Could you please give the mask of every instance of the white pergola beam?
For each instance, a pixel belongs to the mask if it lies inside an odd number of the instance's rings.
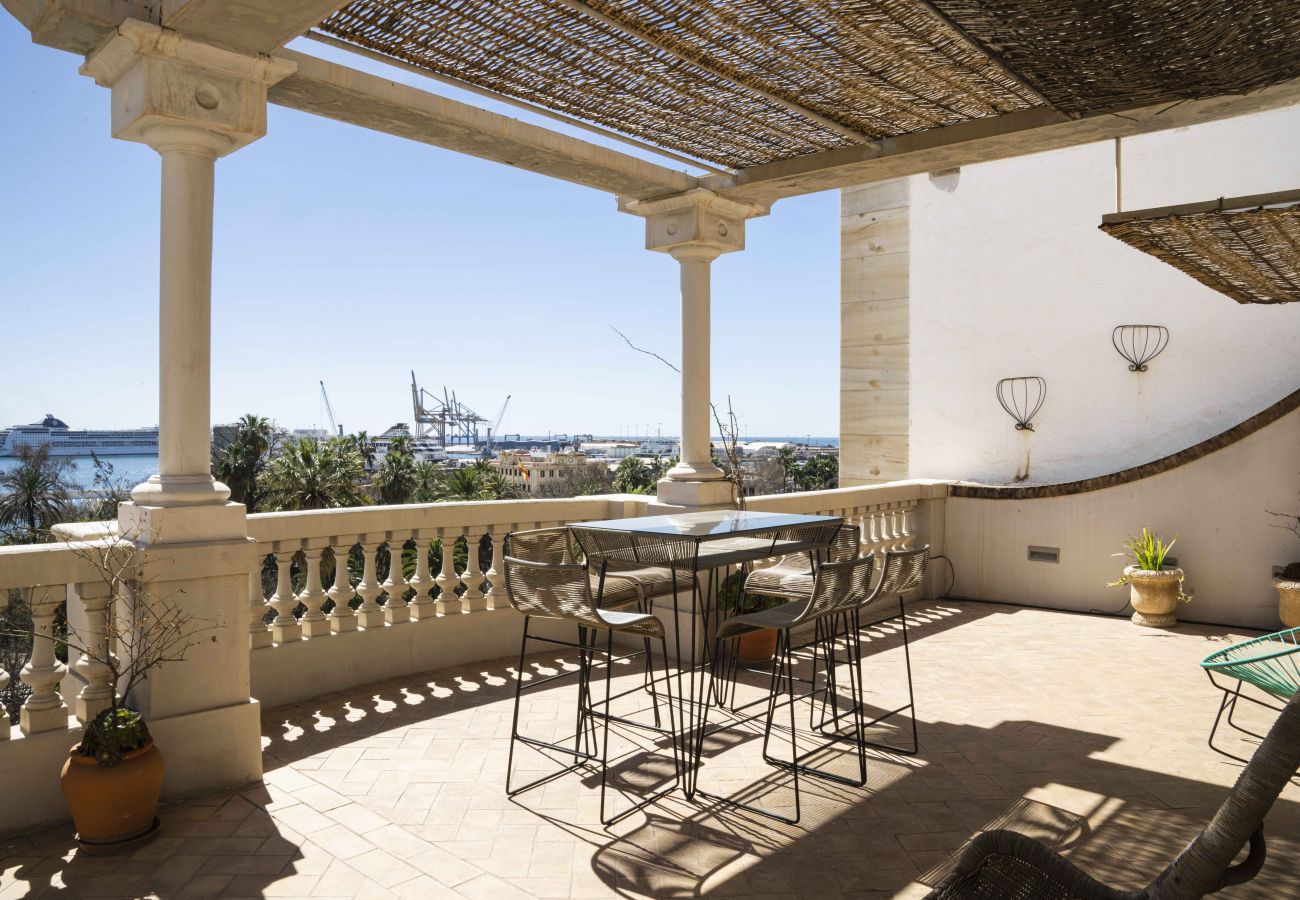
[[[200,39],[250,52],[270,53],[302,34],[347,4],[348,0],[160,0],[160,24]]]
[[[680,193],[696,187],[695,177],[633,156],[308,55],[284,49],[275,55],[297,64],[297,72],[272,88],[268,99],[276,104],[484,159],[514,166],[623,196],[648,199]]]
[[[1295,79],[1246,95],[1232,95],[1105,113],[1072,119],[1045,106],[883,140],[880,149],[841,148],[749,168],[731,176],[707,176],[700,179],[702,186],[740,202],[770,204],[783,198],[1081,145],[1098,141],[1178,128],[1300,104],[1300,79]]]
[[[147,0],[0,0],[0,4],[30,32],[35,43],[83,55],[90,53],[121,22],[128,18],[151,22],[157,22],[156,4]]]

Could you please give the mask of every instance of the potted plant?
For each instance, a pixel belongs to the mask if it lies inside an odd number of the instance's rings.
[[[203,640],[214,640],[215,623],[199,620],[179,608],[173,597],[156,594],[144,574],[144,554],[120,535],[76,547],[77,553],[95,569],[106,588],[107,607],[95,617],[102,623],[97,634],[78,635],[71,627],[65,635],[55,635],[53,641],[82,656],[106,683],[109,704],[86,724],[81,742],[72,747],[61,774],[61,787],[77,830],[76,841],[85,850],[101,853],[122,852],[155,835],[159,826],[156,814],[164,773],[164,756],[154,744],[143,716],[132,707],[133,691],[164,664],[182,661],[188,649]]]
[[[742,575],[733,572],[722,583],[717,594],[719,610],[731,611],[748,614],[780,605],[786,601],[781,598],[762,595],[741,594]],[[736,640],[735,651],[737,661],[744,664],[764,664],[771,661],[775,653],[778,633],[775,629],[761,629],[738,636]]]
[[[1135,624],[1152,627],[1171,627],[1177,625],[1176,610],[1179,604],[1190,602],[1192,597],[1183,592],[1184,572],[1179,568],[1165,566],[1166,556],[1176,541],[1177,536],[1167,544],[1144,526],[1140,537],[1131,537],[1124,543],[1126,551],[1115,555],[1132,559],[1133,563],[1125,568],[1121,577],[1109,586],[1129,585],[1130,589],[1130,602],[1134,610],[1131,619]]]
[[[1279,616],[1283,624],[1288,628],[1300,627],[1300,561],[1289,563],[1273,581],[1279,596]],[[1289,530],[1300,538],[1300,514],[1269,513],[1283,520],[1278,526]]]

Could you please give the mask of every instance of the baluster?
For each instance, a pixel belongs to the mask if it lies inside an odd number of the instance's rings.
[[[873,518],[873,542],[878,553],[883,555],[888,549],[887,519],[888,513],[883,509],[877,509]]]
[[[349,605],[355,593],[350,581],[349,566],[349,556],[352,545],[344,539],[333,546],[335,572],[334,581],[327,594],[334,604],[329,617],[331,629],[335,633],[344,633],[356,630],[358,623],[355,613]]]
[[[912,530],[914,507],[910,506],[905,506],[900,509],[900,549],[911,548],[914,544],[914,535]]]
[[[485,597],[481,590],[481,586],[484,580],[484,574],[480,569],[479,557],[483,533],[472,533],[466,532],[467,567],[461,574],[461,582],[467,588],[461,596],[463,608],[471,612],[485,609]]]
[[[78,630],[73,639],[84,649],[74,667],[86,683],[75,700],[75,715],[83,724],[88,724],[98,714],[112,705],[113,697],[110,639],[108,621],[112,599],[112,585],[102,582],[77,584],[75,591],[81,600],[85,613],[84,633]]]
[[[53,635],[54,618],[59,604],[66,596],[66,586],[47,587],[43,586],[29,589],[29,605],[33,622],[33,645],[30,659],[21,671],[20,678],[32,691],[20,711],[20,729],[26,735],[38,732],[67,729],[68,725],[68,709],[56,687],[66,671],[65,666],[56,659]]]
[[[492,551],[490,567],[486,574],[486,578],[489,583],[489,590],[487,594],[487,607],[492,609],[503,608],[508,605],[508,599],[505,594],[504,587],[504,558],[503,553],[504,529],[494,529],[490,534]]]
[[[298,596],[298,601],[307,607],[300,621],[305,636],[309,638],[330,634],[330,623],[326,618],[322,608],[328,596],[321,583],[320,564],[324,547],[305,549],[306,569],[304,589]]]
[[[262,585],[262,567],[265,557],[259,556],[255,565],[249,572],[248,590],[249,594],[249,627],[250,649],[255,649],[272,646],[272,635],[269,627],[263,620],[268,608]]]
[[[863,524],[861,515],[857,510],[853,510],[847,520],[847,523],[857,531],[859,556],[865,555],[866,551],[865,542],[863,539]]]
[[[904,538],[902,520],[902,510],[901,505],[892,510],[890,518],[891,528],[891,549],[896,550],[902,549],[905,543]]]
[[[376,567],[376,558],[379,542],[368,542],[362,541],[361,546],[364,562],[362,579],[356,587],[356,594],[362,598],[362,604],[356,611],[358,623],[363,628],[371,628],[381,626],[384,621],[383,609],[375,602],[384,591],[377,580]]]
[[[404,597],[407,587],[402,567],[405,542],[405,535],[390,533],[388,541],[390,561],[387,577],[382,586],[388,596],[384,609],[385,621],[389,624],[404,623],[410,621],[410,613]]]
[[[429,558],[430,554],[430,541],[417,531],[414,536],[416,560],[416,570],[408,585],[415,593],[409,604],[410,617],[417,621],[436,617],[437,609],[429,591],[436,585],[430,570]]]
[[[455,536],[446,534],[449,529],[440,529],[441,571],[435,580],[441,590],[436,603],[437,612],[444,615],[457,614],[463,611],[461,601],[454,592],[460,581],[454,568],[454,553],[457,540]]]
[[[11,721],[3,704],[0,704],[0,741],[8,740],[10,736]],[[6,669],[0,666],[0,694],[1,696],[10,683],[10,677]]]
[[[276,590],[270,601],[270,605],[278,613],[272,624],[272,632],[274,643],[281,644],[299,640],[302,636],[302,627],[292,613],[299,602],[292,589],[291,566],[297,550],[279,551],[274,554],[277,568],[277,583]]]

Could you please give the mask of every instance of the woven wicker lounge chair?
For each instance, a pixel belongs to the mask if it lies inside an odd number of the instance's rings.
[[[1243,884],[1258,874],[1266,858],[1263,820],[1289,779],[1300,767],[1300,693],[1290,700],[1208,826],[1145,889],[1131,892],[1115,890],[1102,884],[1036,840],[1017,833],[1000,830],[981,834],[967,848],[954,871],[929,895],[926,900],[1194,900],[1230,885]],[[1249,843],[1249,853],[1241,863],[1232,864],[1239,851]]]

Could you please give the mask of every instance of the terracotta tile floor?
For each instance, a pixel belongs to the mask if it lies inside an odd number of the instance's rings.
[[[913,897],[923,895],[974,832],[997,825],[1027,831],[1068,852],[1075,862],[1117,887],[1140,887],[1204,825],[1239,769],[1204,746],[1217,697],[1195,664],[1206,652],[1245,635],[1190,624],[1168,632],[1136,628],[1126,621],[992,605],[939,601],[914,607],[911,617],[922,751],[917,758],[872,753],[865,790],[805,779],[802,822],[794,827],[672,796],[606,830],[598,825],[596,780],[568,774],[510,802],[503,793],[515,663],[505,660],[412,676],[264,713],[265,785],[166,808],[162,836],[128,858],[81,858],[72,851],[69,826],[0,843],[0,897],[466,897],[470,898],[740,895],[748,897]],[[773,807],[789,806],[788,778],[761,763],[754,727],[711,738],[702,784],[755,796]],[[1300,899],[1300,788],[1291,786],[1268,818],[1269,861],[1257,880],[1218,896]],[[572,733],[576,690],[558,685],[539,690],[524,704],[524,729],[556,738]],[[866,671],[873,704],[889,709],[900,696],[902,655],[896,633],[877,631]],[[667,755],[622,758],[616,765],[616,784],[646,783],[672,770]],[[616,727],[611,754],[652,746],[645,733]],[[532,678],[572,666],[553,652],[529,659]],[[545,771],[541,758],[525,751],[516,760],[524,777]],[[635,685],[638,668],[624,663],[615,684]],[[849,771],[849,757],[827,753],[827,765]],[[645,704],[639,692],[623,704]]]

